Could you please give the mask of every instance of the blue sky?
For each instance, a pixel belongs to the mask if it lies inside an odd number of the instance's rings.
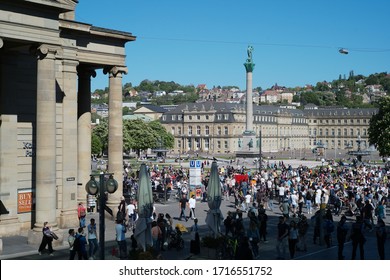
[[[331,81],[338,78],[340,74],[348,76],[351,69],[356,74],[367,75],[382,72],[390,72],[390,37],[388,17],[390,9],[390,1],[386,0],[355,1],[351,0],[239,0],[117,0],[113,1],[93,0],[80,0],[76,10],[76,20],[107,28],[129,32],[136,36],[138,40],[126,44],[126,61],[129,72],[123,79],[123,83],[130,82],[135,85],[146,79],[152,80],[171,81],[184,85],[206,84],[209,89],[215,86],[237,86],[245,90],[245,69],[243,65],[247,57],[246,49],[248,45],[254,46],[253,59],[256,65],[253,74],[253,87],[269,88],[276,83],[288,87],[302,86],[324,80]],[[92,83],[92,89],[108,87],[108,78],[99,71]],[[338,52],[338,48],[348,48],[349,54],[344,56]]]

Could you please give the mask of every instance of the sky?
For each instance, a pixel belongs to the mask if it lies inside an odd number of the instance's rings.
[[[390,9],[390,0],[267,0],[143,0],[117,0],[113,1],[93,0],[79,0],[76,10],[76,20],[97,26],[132,33],[137,39],[126,44],[126,64],[129,71],[123,78],[123,84],[131,82],[133,86],[137,86],[144,80],[173,81],[182,85],[192,85],[205,84],[209,89],[215,86],[237,86],[244,91],[246,87],[246,74],[244,64],[247,58],[247,46],[253,46],[253,59],[255,66],[253,73],[253,87],[269,88],[275,84],[288,87],[293,87],[338,79],[340,74],[349,76],[350,71],[367,76],[371,74],[390,71],[390,37],[388,17]],[[98,69],[96,78],[92,79],[92,90],[108,87],[108,78]],[[349,51],[348,55],[338,53],[341,47]]]

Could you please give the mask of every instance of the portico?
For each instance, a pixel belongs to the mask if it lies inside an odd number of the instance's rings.
[[[104,70],[109,88],[109,171],[117,178],[122,178],[122,75],[127,73],[125,62],[125,44],[136,39],[131,33],[96,27],[92,25],[75,21],[74,13],[78,1],[63,0],[51,1],[17,1],[8,0],[0,2],[0,20],[0,33],[0,199],[10,214],[0,215],[0,236],[18,235],[29,230],[29,243],[40,243],[43,222],[48,221],[59,233],[61,239],[62,228],[77,227],[77,204],[81,201],[86,202],[85,184],[89,181],[91,172],[91,116],[90,112],[91,92],[91,79],[96,76],[96,71]],[[119,190],[109,198],[109,206],[116,205],[122,192],[122,180],[118,180]],[[21,200],[21,193],[30,195],[31,199]]]

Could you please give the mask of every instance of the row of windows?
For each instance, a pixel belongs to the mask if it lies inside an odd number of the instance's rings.
[[[204,132],[206,133],[203,135],[209,135],[210,133],[210,128],[209,126],[205,126]],[[188,135],[193,135],[193,126],[188,126]],[[224,136],[229,134],[229,130],[227,126],[226,125],[223,129]],[[196,126],[196,135],[201,135],[201,128],[200,126]],[[217,135],[222,135],[222,127],[217,127]],[[181,135],[182,133],[182,128],[178,126],[177,131],[178,135]],[[172,135],[175,135],[176,130],[175,127],[172,127],[171,130]]]
[[[330,120],[328,119],[324,120],[320,119],[318,122],[321,124],[323,123],[330,124],[328,123],[336,124],[337,121],[337,124],[342,124],[342,123],[346,124],[351,123],[349,124],[354,124],[356,120],[357,125],[358,124],[363,123],[363,124],[367,124],[368,123],[368,119],[349,119],[345,119],[341,120],[341,119],[336,120],[334,119]],[[317,120],[313,120],[313,123],[317,123]],[[311,119],[309,122],[310,123],[312,123]]]
[[[351,128],[349,130],[349,135],[348,133],[348,129],[344,127],[343,131],[343,135],[342,134],[342,129],[337,129],[337,137],[338,136],[351,136],[355,136],[355,129]],[[334,129],[328,130],[330,129],[325,129],[324,132],[325,132],[325,136],[335,136],[335,132],[336,130]],[[365,136],[367,135],[367,129],[362,129],[363,134],[361,134],[361,129],[357,128],[356,131],[356,136],[362,135]],[[309,135],[312,136],[317,136],[317,128],[314,128],[313,131],[310,127],[309,129]],[[323,129],[319,129],[319,136],[324,136],[323,133]],[[328,133],[330,132],[331,134]]]

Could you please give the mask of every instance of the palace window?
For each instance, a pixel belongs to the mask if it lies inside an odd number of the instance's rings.
[[[178,134],[181,135],[182,134],[181,127],[178,127]]]
[[[197,135],[200,135],[201,134],[201,130],[200,126],[197,126],[197,132],[196,130]]]
[[[227,135],[228,135],[228,128],[226,125],[224,128],[224,134]]]
[[[229,148],[228,141],[224,141],[224,148],[227,149]]]
[[[192,126],[189,126],[188,129],[188,135],[192,135]]]
[[[175,135],[175,127],[172,127],[171,130],[172,135]]]
[[[217,134],[220,135],[222,134],[221,129],[221,127],[217,127]]]
[[[209,138],[205,138],[204,141],[205,149],[209,149],[210,143],[210,142]]]
[[[209,135],[209,126],[206,126],[205,129],[205,135]]]

